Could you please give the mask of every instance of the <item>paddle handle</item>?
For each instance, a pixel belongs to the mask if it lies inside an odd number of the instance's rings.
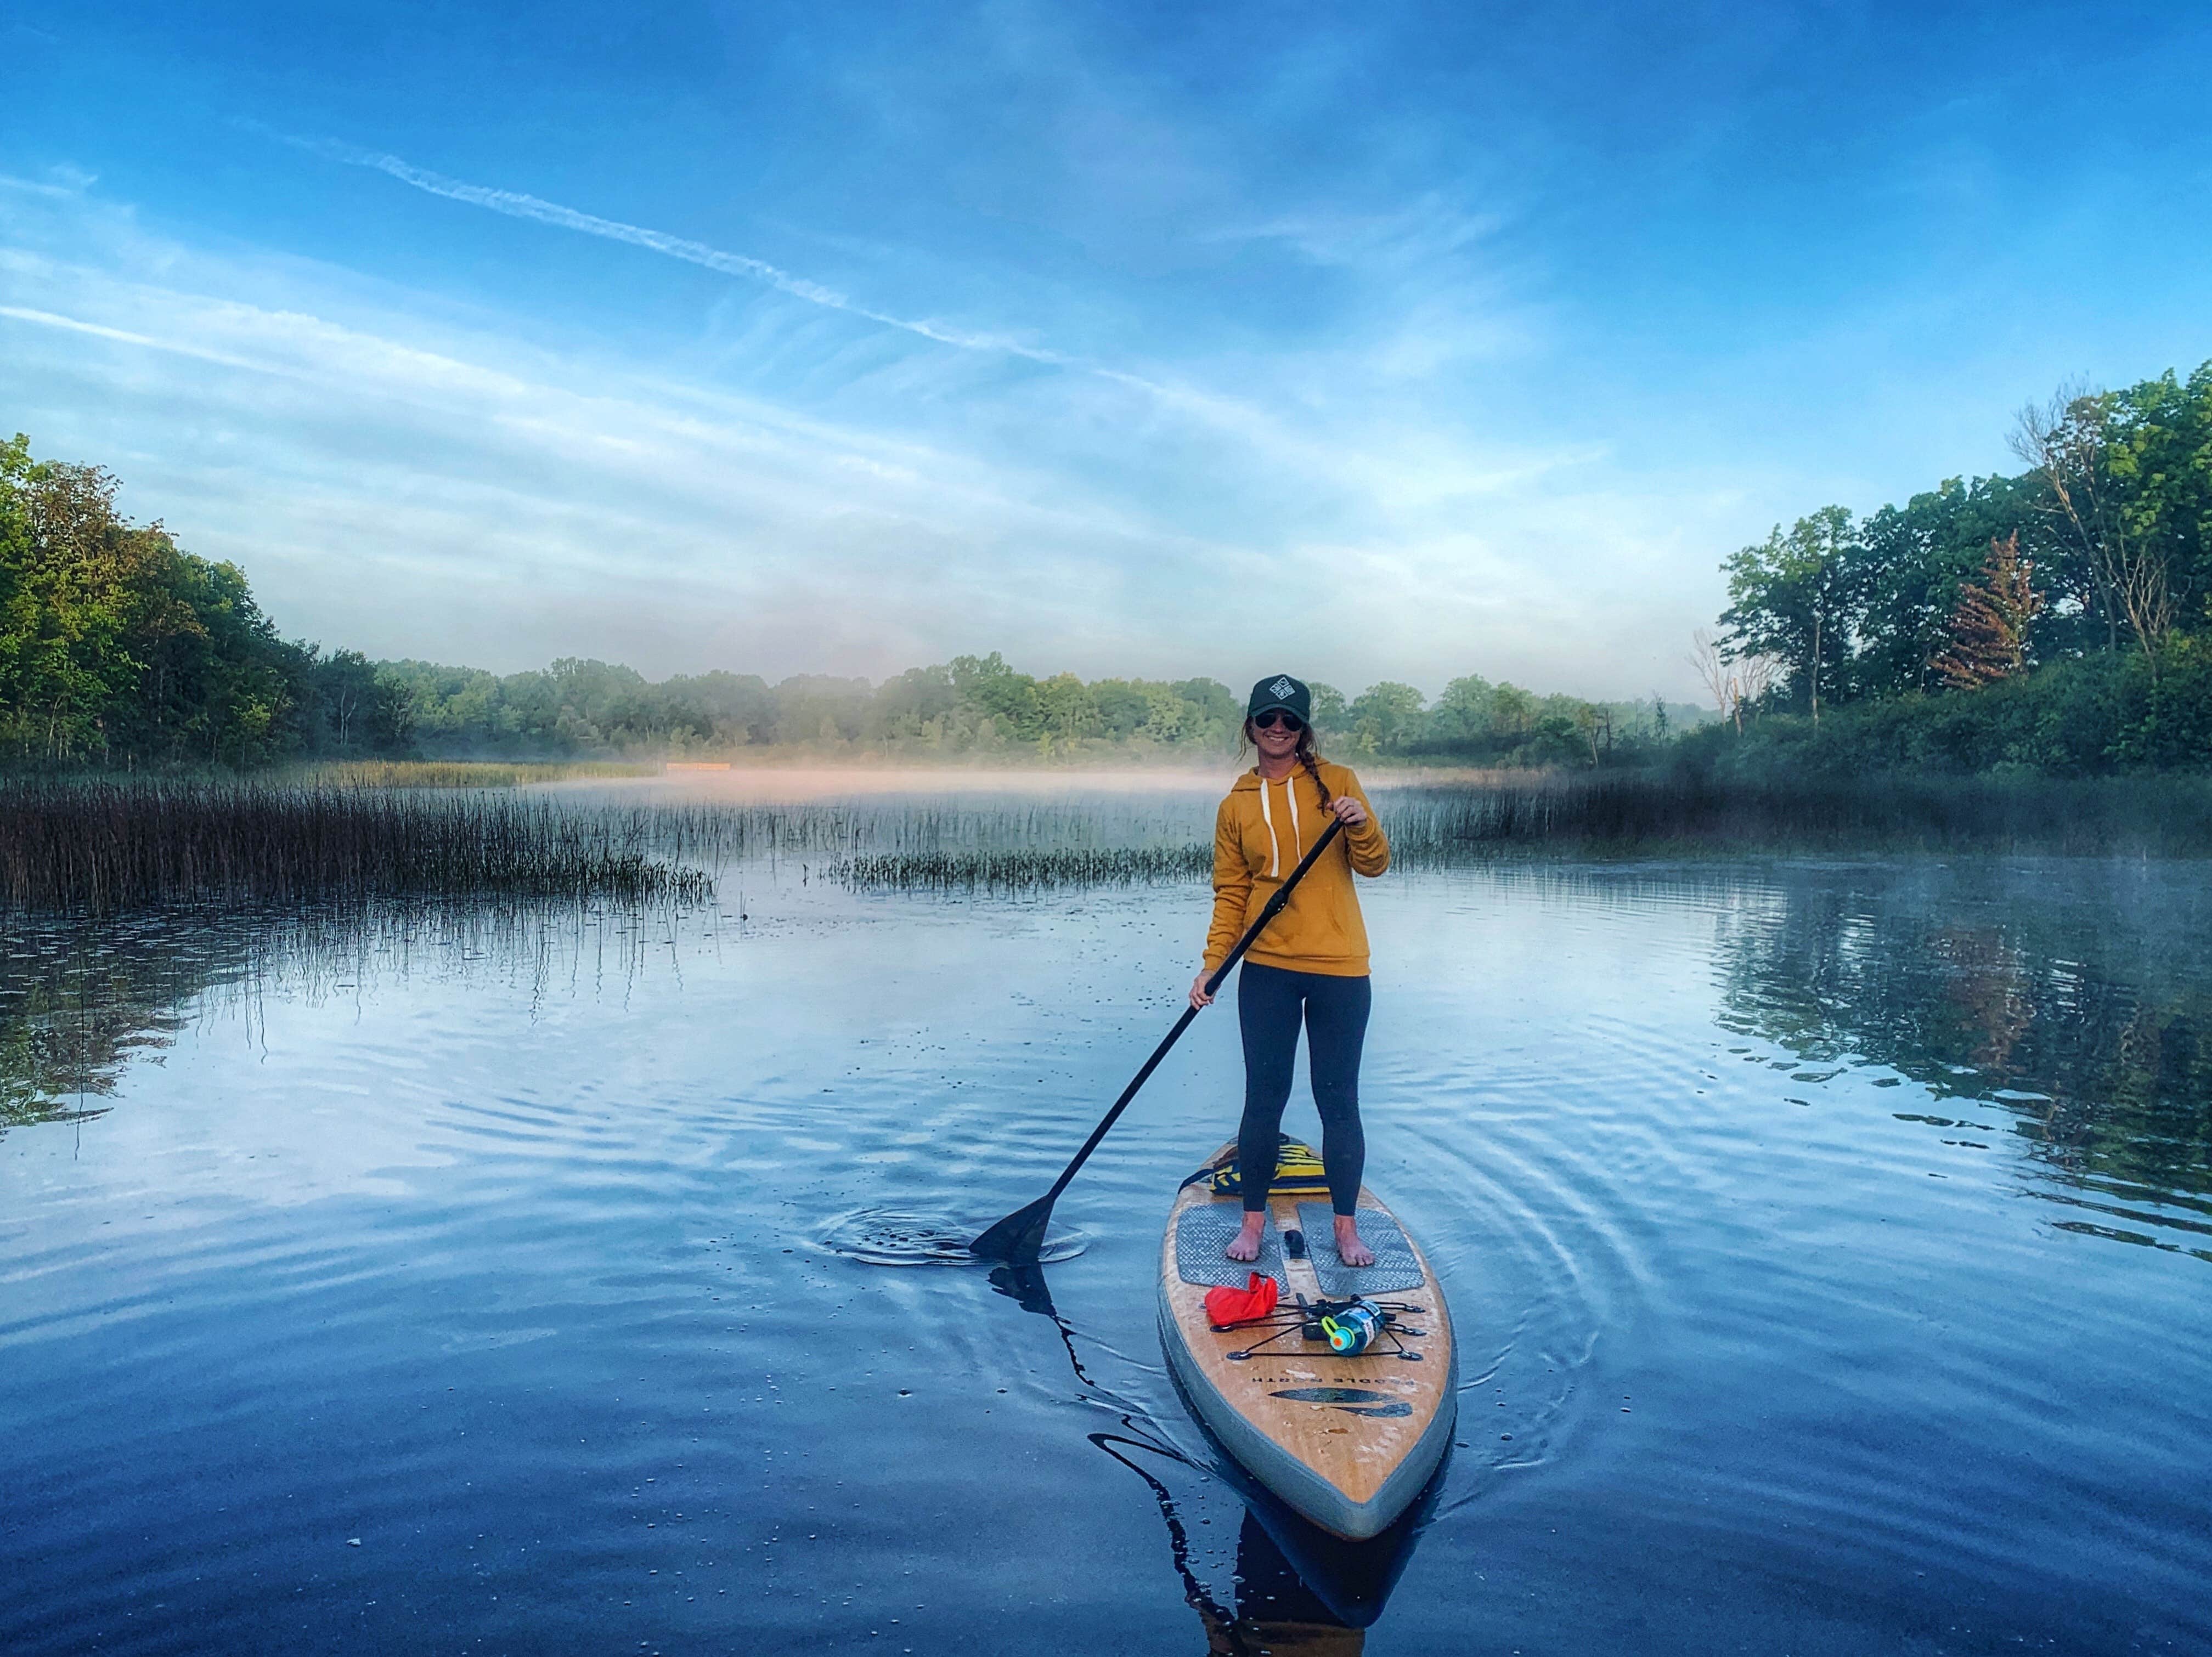
[[[1200,1008],[1189,1005],[1140,1068],[1045,1196],[1043,1205],[1048,1207],[1061,1193],[1198,1014]],[[1333,817],[1317,841],[1249,926],[1221,964],[1206,980],[1206,992],[1210,998],[1289,900],[1294,889],[1342,828],[1342,820]]]

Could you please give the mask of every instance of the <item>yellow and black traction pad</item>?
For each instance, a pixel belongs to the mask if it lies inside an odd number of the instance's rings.
[[[1328,1187],[1324,1166],[1318,1154],[1305,1144],[1282,1135],[1279,1140],[1277,1166],[1270,1194],[1327,1193]],[[1216,1195],[1241,1196],[1241,1186],[1233,1148],[1222,1158],[1202,1168],[1183,1184],[1188,1186],[1205,1180]]]

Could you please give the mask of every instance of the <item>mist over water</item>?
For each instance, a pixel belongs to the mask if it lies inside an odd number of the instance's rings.
[[[1370,1176],[1436,1259],[1462,1342],[1459,1443],[1364,1636],[1328,1627],[1361,1599],[1297,1537],[1259,1523],[1172,1389],[1152,1324],[1158,1234],[1176,1182],[1232,1131],[1242,1082],[1231,1013],[1203,1018],[1060,1204],[1048,1264],[1026,1281],[957,1262],[959,1241],[1042,1191],[1178,1009],[1205,923],[1206,892],[1185,882],[949,896],[860,891],[757,847],[724,863],[713,905],[435,907],[7,923],[0,971],[0,1642],[11,1651],[1192,1650],[1268,1623],[1273,1649],[1429,1651],[2203,1651],[2212,1404],[2212,871],[2199,864],[1951,859],[1519,865],[1394,875],[1364,890],[1378,991],[1364,1082]],[[1131,794],[1129,818],[1171,840],[1192,803]]]

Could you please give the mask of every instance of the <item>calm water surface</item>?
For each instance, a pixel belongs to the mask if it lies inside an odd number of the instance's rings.
[[[1058,1260],[1030,1280],[915,1260],[1038,1193],[1174,1014],[1205,920],[1206,893],[1182,886],[1015,899],[856,896],[787,867],[727,880],[715,909],[678,916],[557,913],[9,927],[0,970],[0,1648],[10,1652],[887,1652],[2107,1653],[2212,1651],[2212,874],[2196,865],[1985,863],[1517,868],[1389,878],[1367,893],[1379,971],[1366,1078],[1371,1174],[1437,1259],[1463,1341],[1459,1446],[1407,1535],[1350,1557],[1243,1496],[1176,1397],[1152,1325],[1158,1233],[1176,1181],[1231,1131],[1241,1080],[1232,1013],[1205,1017],[1059,1207]]]

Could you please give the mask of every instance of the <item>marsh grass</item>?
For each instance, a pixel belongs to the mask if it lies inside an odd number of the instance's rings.
[[[1508,774],[1376,789],[1373,801],[1392,838],[1394,865],[1403,869],[1448,869],[1528,857],[1636,857],[1780,853],[1866,853],[1968,851],[2090,856],[2212,854],[2212,780],[2171,778],[2054,780],[1936,777],[1733,781],[1656,773]],[[822,835],[831,817],[784,828],[798,841],[846,848],[823,871],[859,890],[1031,892],[1060,886],[1198,882],[1211,874],[1211,804],[1160,807],[1141,823],[1126,812],[1078,802],[1007,814],[844,807],[837,834]]]
[[[1173,847],[991,851],[981,849],[862,855],[842,860],[825,871],[856,889],[1018,892],[1058,888],[1190,883],[1207,877],[1212,870],[1212,847],[1193,843]]]
[[[0,785],[0,907],[108,909],[185,902],[301,902],[407,895],[709,899],[717,875],[738,864],[793,865],[860,891],[978,893],[1204,881],[1211,871],[1212,796],[1122,792],[995,797],[899,795],[781,804],[584,786],[524,794],[510,789],[232,779],[22,780]],[[1375,791],[1401,868],[1446,868],[1522,857],[1984,850],[2083,855],[2212,853],[2212,780],[2163,778],[2053,780],[1929,778],[1739,782],[1668,774],[1505,774]]]
[[[547,782],[645,777],[659,774],[659,766],[601,762],[503,762],[362,761],[330,762],[309,768],[303,775],[309,785],[380,789],[440,788],[507,788]]]
[[[712,876],[657,853],[647,826],[612,813],[572,813],[553,802],[484,791],[420,792],[263,781],[76,781],[28,779],[0,787],[0,905],[16,909],[114,909],[188,902],[294,903],[412,895],[706,899],[713,891]]]
[[[1393,791],[1386,810],[1398,854],[1412,865],[1449,865],[1526,847],[1597,854],[1698,851],[1863,853],[1969,850],[2084,855],[2202,855],[2212,851],[2212,780],[2189,778],[2021,779],[1930,775],[1727,780],[1671,774],[1625,772],[1544,777]]]

